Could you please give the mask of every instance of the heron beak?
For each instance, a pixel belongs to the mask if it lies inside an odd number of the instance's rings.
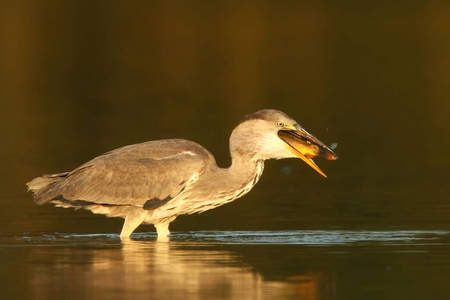
[[[323,176],[327,177],[323,171],[316,165],[312,158],[317,157],[321,157],[325,158],[329,160],[335,160],[339,157],[334,153],[332,149],[307,132],[303,129],[296,127],[292,126],[292,129],[278,131],[278,137],[283,140],[286,144],[288,149],[289,150]]]

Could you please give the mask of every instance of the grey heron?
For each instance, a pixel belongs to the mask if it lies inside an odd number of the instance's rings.
[[[120,238],[127,239],[140,224],[154,224],[158,237],[169,236],[169,225],[178,215],[197,213],[212,209],[232,201],[246,194],[258,181],[263,171],[265,160],[299,157],[321,175],[326,176],[311,159],[318,156],[331,160],[339,158],[331,148],[320,141],[304,129],[294,120],[281,111],[266,109],[248,115],[233,129],[230,140],[231,167],[219,169],[212,154],[199,144],[184,139],[171,139],[146,142],[127,146],[108,152],[93,159],[70,172],[46,175],[34,179],[26,185],[34,194],[34,202],[40,205],[50,202],[60,207],[84,208],[96,213],[125,218]]]

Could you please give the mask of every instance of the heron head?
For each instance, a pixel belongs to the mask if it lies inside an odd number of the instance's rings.
[[[230,138],[230,149],[233,156],[244,156],[259,160],[288,158],[297,157],[301,159],[323,176],[326,177],[324,173],[315,163],[311,158],[318,157],[322,157],[331,160],[336,160],[338,157],[331,148],[335,148],[326,145],[305,130],[294,120],[281,111],[267,109],[256,112],[245,117],[235,128]]]

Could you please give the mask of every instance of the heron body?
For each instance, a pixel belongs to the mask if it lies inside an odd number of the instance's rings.
[[[327,146],[308,133],[292,119],[282,112],[274,110],[262,110],[246,116],[234,129],[230,138],[230,150],[232,162],[230,168],[219,168],[212,154],[199,144],[184,139],[172,139],[146,142],[127,146],[108,152],[93,159],[70,172],[42,176],[34,179],[26,185],[34,194],[34,200],[38,205],[51,202],[60,207],[83,208],[112,217],[124,217],[125,221],[121,233],[121,238],[128,238],[135,229],[142,223],[155,225],[159,237],[169,235],[169,225],[178,215],[202,212],[223,205],[244,195],[257,183],[264,169],[264,160],[299,157],[320,173],[325,175],[310,158],[320,156],[330,159],[337,159],[337,155]]]

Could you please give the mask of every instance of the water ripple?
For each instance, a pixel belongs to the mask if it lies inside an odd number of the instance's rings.
[[[259,244],[286,245],[348,245],[371,244],[396,245],[401,244],[441,244],[450,244],[450,231],[438,230],[394,231],[360,231],[338,230],[309,230],[303,231],[211,231],[173,232],[169,240],[175,242],[193,242],[227,244],[255,245]],[[16,236],[15,240],[21,240],[31,242],[52,242],[63,241],[94,242],[96,241],[113,242],[120,239],[118,234],[75,234],[56,233],[52,234],[44,234],[40,236],[32,236],[25,234],[22,236]],[[132,239],[143,241],[152,241],[156,240],[156,234],[153,232],[149,233],[136,233],[131,236]]]
[[[306,231],[210,231],[190,232],[177,235],[173,237],[178,240],[193,239],[201,241],[219,242],[229,244],[290,244],[313,245],[331,245],[363,243],[425,243],[436,242],[444,237],[450,237],[450,232],[437,230],[433,231],[427,231],[423,230],[415,231],[358,231],[336,230],[310,230]]]

